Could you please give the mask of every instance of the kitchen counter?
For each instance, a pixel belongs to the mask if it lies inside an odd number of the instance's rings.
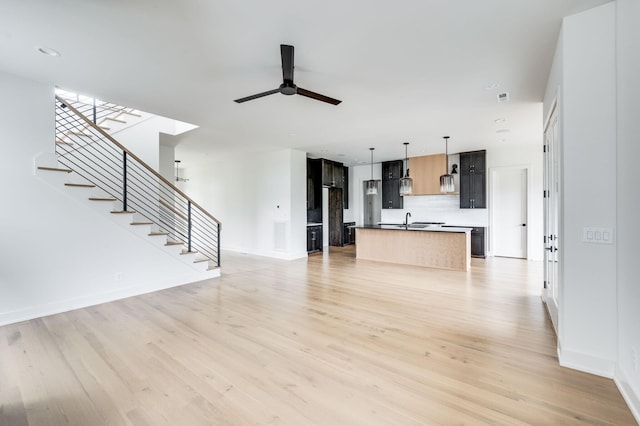
[[[356,258],[368,260],[463,271],[468,271],[470,267],[471,249],[470,236],[471,228],[457,227],[444,227],[415,224],[407,226],[402,224],[382,224],[380,225],[371,225],[357,226],[356,241]]]
[[[432,225],[410,224],[407,226],[403,224],[381,224],[379,225],[370,225],[356,226],[356,228],[377,229],[393,230],[416,231],[443,232],[457,232],[455,233],[471,231],[472,227],[460,227],[446,226]]]

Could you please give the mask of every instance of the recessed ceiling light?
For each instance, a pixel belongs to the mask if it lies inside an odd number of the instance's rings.
[[[507,129],[500,129],[495,131],[497,132],[495,133],[507,133],[511,130]]]
[[[45,47],[38,47],[37,49],[40,53],[53,57],[59,57],[62,55],[56,50],[51,48]]]
[[[493,83],[491,84],[487,84],[489,85],[485,86],[485,90],[492,90],[496,89],[501,86],[497,83]]]
[[[498,118],[493,121],[497,124],[506,122],[506,119],[501,117],[502,118]]]

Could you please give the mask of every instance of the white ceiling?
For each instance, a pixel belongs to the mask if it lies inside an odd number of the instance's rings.
[[[316,0],[209,0],[1,0],[0,5],[0,69],[77,92],[198,125],[199,129],[172,140],[184,162],[224,159],[227,155],[252,151],[294,148],[350,165],[370,161],[369,147],[375,147],[375,161],[404,158],[404,142],[409,141],[409,156],[444,152],[443,135],[450,135],[449,153],[542,142],[542,100],[562,17],[608,2],[604,0],[419,0],[374,1]],[[344,101],[338,107],[300,96],[273,95],[238,105],[232,100],[278,87],[282,80],[279,44],[295,45],[295,84]],[[38,46],[59,50],[61,57],[50,57],[37,52]],[[512,100],[498,104],[496,95],[508,91]],[[490,84],[500,84],[497,89],[486,89]],[[507,119],[496,125],[497,118]]]

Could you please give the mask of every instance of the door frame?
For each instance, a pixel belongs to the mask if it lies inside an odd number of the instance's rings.
[[[548,247],[553,247],[557,249],[557,238],[561,234],[562,224],[562,209],[560,192],[562,185],[561,159],[562,155],[561,138],[561,120],[557,96],[552,103],[548,115],[545,119],[543,130],[544,155],[543,160],[543,190],[547,191],[549,183],[548,167],[554,167],[548,163],[548,153],[551,149],[547,144],[547,133],[551,125],[555,124],[554,147],[555,162],[558,166],[558,170],[553,170],[556,182],[557,199],[555,199],[557,216],[555,220],[555,242],[549,240],[549,208],[553,191],[543,198],[543,234],[545,238],[544,245],[545,249],[543,257],[544,269],[543,277],[544,281],[541,296],[553,325],[556,336],[559,336],[559,319],[560,315],[561,283],[561,253],[557,253],[551,258],[555,263],[555,282],[548,285],[549,273],[549,263],[550,259]]]

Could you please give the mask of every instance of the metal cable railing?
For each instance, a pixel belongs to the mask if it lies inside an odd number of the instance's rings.
[[[122,203],[122,212],[134,211],[158,226],[157,232],[166,234],[171,242],[178,242],[184,245],[184,252],[195,252],[215,265],[220,267],[220,222],[195,202],[117,141],[97,124],[101,119],[119,114],[129,114],[121,107],[103,103],[97,106],[95,101],[91,104],[79,101],[72,101],[56,96],[56,151],[59,162]],[[82,112],[89,113],[90,119]]]

